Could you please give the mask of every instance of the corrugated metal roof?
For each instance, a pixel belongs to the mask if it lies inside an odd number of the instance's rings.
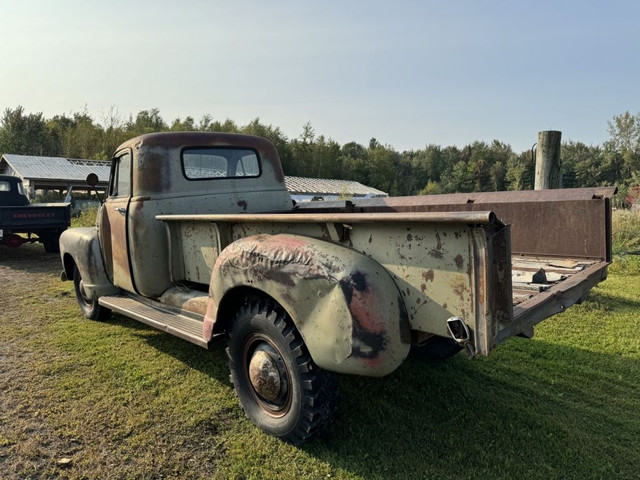
[[[100,161],[76,159],[70,159],[58,157],[24,156],[25,155],[5,154],[2,157],[20,177],[27,180],[31,179],[50,180],[84,181],[89,173],[96,173],[101,180],[108,179],[110,171],[110,163]]]
[[[364,185],[355,181],[326,179],[287,176],[285,179],[287,189],[293,194],[303,194],[308,193],[322,195],[339,195],[343,194],[363,196],[363,195],[374,196],[388,196],[388,193]]]

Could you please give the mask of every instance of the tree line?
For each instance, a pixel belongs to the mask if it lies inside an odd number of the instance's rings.
[[[197,122],[191,115],[166,124],[158,109],[143,110],[125,119],[113,108],[96,120],[86,110],[47,118],[41,113],[27,113],[22,106],[5,109],[0,120],[0,153],[108,160],[118,146],[127,139],[141,134],[164,131],[212,131],[250,134],[268,138],[278,148],[286,175],[354,180],[394,195],[410,195],[481,191],[524,190],[533,188],[535,161],[532,151],[514,152],[510,145],[496,140],[490,143],[477,141],[462,147],[427,144],[423,149],[400,152],[372,138],[367,145],[351,142],[341,144],[316,132],[310,123],[304,124],[300,136],[290,139],[276,126],[264,124],[258,117],[244,126],[231,120],[217,121],[210,115],[205,115]],[[617,185],[621,191],[619,197],[631,201],[639,190],[640,181],[640,113],[634,115],[626,112],[612,118],[608,123],[609,140],[598,146],[573,141],[563,143],[561,152],[564,188]]]

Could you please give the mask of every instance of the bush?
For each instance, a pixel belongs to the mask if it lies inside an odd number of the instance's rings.
[[[72,219],[71,226],[74,227],[86,227],[95,226],[98,208],[93,206],[89,206],[81,212],[79,216]]]
[[[640,215],[633,213],[628,210],[617,210],[613,212],[612,225],[612,243],[613,253],[617,255],[622,255],[630,253],[640,253]]]

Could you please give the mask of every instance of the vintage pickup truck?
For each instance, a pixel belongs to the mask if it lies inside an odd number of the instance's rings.
[[[216,133],[158,133],[137,137],[123,144],[114,155],[106,200],[98,212],[97,227],[68,229],[60,239],[63,279],[72,279],[80,308],[88,319],[105,319],[115,311],[207,348],[216,337],[227,337],[231,380],[247,417],[266,432],[293,443],[305,442],[323,430],[335,416],[337,397],[335,373],[380,376],[393,372],[406,359],[412,345],[427,349],[446,346],[449,354],[465,348],[469,356],[489,354],[498,344],[515,335],[532,337],[534,324],[584,299],[591,288],[605,278],[611,255],[611,200],[614,188],[442,195],[335,202],[313,202],[294,206],[286,189],[278,152],[269,141],[253,136]]]
[[[7,175],[0,175],[0,244],[15,248],[25,243],[41,242],[48,253],[58,253],[60,235],[70,224],[70,203],[58,203],[52,204],[44,203],[31,205],[25,194],[21,178]],[[17,234],[27,234],[27,238],[23,236]]]

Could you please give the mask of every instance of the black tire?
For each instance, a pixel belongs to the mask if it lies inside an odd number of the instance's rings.
[[[230,332],[227,351],[229,359],[230,377],[241,405],[247,416],[254,424],[269,434],[297,445],[310,440],[324,431],[334,418],[338,403],[338,389],[335,375],[316,366],[292,320],[281,307],[269,301],[256,300],[243,306],[236,315]]]
[[[59,242],[59,234],[54,234],[52,235],[47,235],[40,238],[42,242],[46,253],[60,253]]]
[[[77,302],[84,316],[92,320],[103,321],[108,319],[111,315],[111,310],[108,309],[99,305],[98,300],[88,297],[84,291],[82,282],[82,278],[77,266],[74,266],[74,273],[73,280],[76,297]]]
[[[433,336],[420,346],[415,346],[412,350],[415,356],[434,362],[437,362],[445,360],[454,356],[464,349],[452,339],[438,336]]]

